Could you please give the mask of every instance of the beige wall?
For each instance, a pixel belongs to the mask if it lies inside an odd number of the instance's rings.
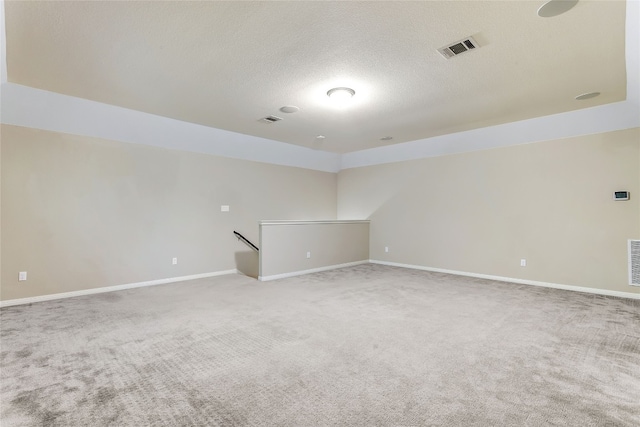
[[[254,242],[258,241],[258,221],[266,219],[336,219],[336,178],[335,174],[117,142],[6,125],[1,126],[2,264],[0,298],[5,300],[234,269],[251,261],[255,255],[232,235],[232,230],[238,230]],[[18,282],[18,271],[28,271],[27,282]],[[222,204],[230,206],[230,213],[219,212]],[[178,265],[171,265],[171,257],[178,257]]]
[[[282,275],[361,261],[369,261],[369,221],[348,221],[346,222],[326,222],[266,223],[262,223],[260,227],[260,278],[267,281],[272,276]],[[310,252],[311,257],[307,259],[307,252]]]
[[[367,218],[371,220],[371,259],[467,272],[635,293],[640,293],[640,288],[628,285],[627,254],[627,238],[640,238],[640,129],[636,129],[411,161],[344,170],[338,175],[338,219]],[[617,202],[612,200],[614,189],[631,191],[631,202]],[[520,267],[520,258],[527,258],[528,266]]]
[[[258,221],[268,219],[315,220],[336,218],[336,198],[339,219],[371,219],[370,258],[378,260],[491,275],[639,293],[640,288],[627,285],[626,239],[640,239],[640,129],[630,130],[348,170],[333,174],[17,127],[1,125],[1,272],[0,299],[5,300],[226,270],[237,268],[257,276],[257,256],[230,233],[235,229],[258,242]],[[617,189],[631,190],[631,202],[613,202],[611,193]],[[314,255],[309,263],[305,257],[297,269],[316,268]],[[18,271],[28,271],[28,282],[17,282]],[[221,204],[231,205],[230,213],[219,212]],[[519,258],[527,258],[528,267],[519,267]],[[170,265],[172,256],[180,259],[177,266]]]

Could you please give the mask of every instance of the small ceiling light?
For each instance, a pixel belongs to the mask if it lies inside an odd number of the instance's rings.
[[[550,0],[544,4],[539,8],[537,12],[538,16],[546,18],[549,17],[554,17],[566,12],[575,6],[578,2],[578,0]]]
[[[327,92],[327,96],[334,102],[339,105],[343,105],[347,103],[355,95],[355,91],[353,89],[345,87],[338,87],[331,89]]]
[[[322,140],[326,138],[324,135],[317,135],[316,138],[318,140]]]
[[[574,98],[577,100],[585,100],[590,99],[596,97],[600,95],[600,92],[593,92],[589,93],[586,93],[579,95]]]
[[[382,141],[388,141],[393,139],[393,137],[391,136],[385,136],[379,139]]]
[[[293,106],[284,106],[279,109],[279,110],[284,113],[295,113],[299,111],[300,109],[299,107]]]

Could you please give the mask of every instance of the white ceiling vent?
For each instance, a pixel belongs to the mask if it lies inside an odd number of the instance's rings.
[[[278,121],[282,120],[282,118],[275,116],[271,115],[260,119],[258,121],[269,124],[274,123]]]
[[[628,255],[629,275],[629,279],[630,285],[636,286],[640,286],[640,240],[628,240]]]
[[[471,36],[462,40],[456,42],[444,47],[437,50],[444,58],[448,59],[466,52],[480,47],[478,43]]]

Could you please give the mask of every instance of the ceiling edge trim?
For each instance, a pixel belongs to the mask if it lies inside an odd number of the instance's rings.
[[[346,169],[511,146],[640,127],[640,105],[632,100],[628,100],[585,109],[403,143],[343,154],[321,151],[267,139],[209,127],[97,102],[10,83],[0,85],[1,122],[5,124],[160,147],[178,150],[196,152],[226,157],[335,173]]]
[[[209,127],[133,110],[11,83],[5,83],[0,86],[1,98],[1,122],[6,124],[72,134],[161,147],[171,149],[209,154],[226,157],[335,173],[339,171],[340,155],[267,139]]]
[[[341,170],[390,163],[469,152],[551,140],[587,135],[640,127],[640,108],[629,100],[591,108],[494,126],[394,145],[344,154],[341,159]]]
[[[0,84],[7,82],[7,72],[6,49],[6,41],[5,18],[5,7],[4,0],[0,0]]]
[[[640,1],[636,0],[627,0],[626,5],[625,38],[625,54],[627,78],[627,100],[640,106]]]

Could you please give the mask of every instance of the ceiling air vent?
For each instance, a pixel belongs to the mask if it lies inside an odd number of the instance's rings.
[[[437,50],[441,55],[447,59],[454,57],[463,53],[480,47],[478,43],[471,37],[469,37],[441,48]]]
[[[629,280],[630,285],[636,286],[640,286],[640,240],[629,240],[628,247]]]
[[[258,121],[269,124],[274,123],[278,121],[282,120],[282,118],[275,116],[271,115],[260,119]]]

